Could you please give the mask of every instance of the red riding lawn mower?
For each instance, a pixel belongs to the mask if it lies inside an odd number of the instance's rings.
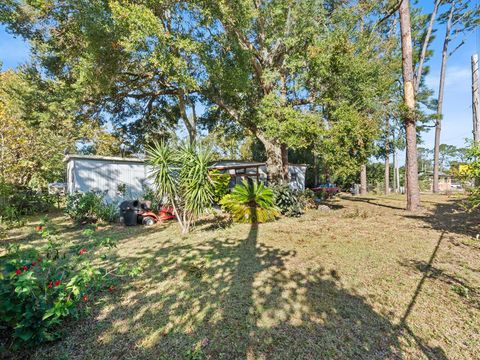
[[[173,209],[170,207],[164,206],[160,207],[159,211],[152,210],[150,201],[144,201],[134,200],[132,201],[125,201],[120,204],[120,210],[123,217],[124,224],[127,226],[133,226],[139,224],[150,226],[155,224],[161,221],[165,221],[175,219],[175,215]]]
[[[143,209],[138,215],[138,222],[144,225],[149,226],[156,224],[157,222],[170,220],[175,219],[174,210],[170,207],[164,207],[166,206],[160,208],[159,212],[155,212],[150,209]]]

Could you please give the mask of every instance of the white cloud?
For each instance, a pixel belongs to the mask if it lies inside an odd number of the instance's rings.
[[[452,87],[463,90],[467,93],[469,91],[471,78],[471,71],[469,67],[465,68],[466,67],[453,66],[449,67],[447,62],[446,76],[445,81],[445,89],[447,90]],[[427,75],[425,79],[426,85],[437,93],[438,89],[440,76],[439,76],[438,71],[435,75],[431,74]]]

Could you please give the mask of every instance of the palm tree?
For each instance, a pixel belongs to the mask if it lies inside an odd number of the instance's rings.
[[[187,234],[195,220],[202,214],[212,205],[214,194],[214,181],[210,178],[209,164],[212,158],[212,154],[210,150],[194,145],[184,145],[177,148],[173,148],[164,142],[156,143],[147,149],[147,160],[152,169],[150,176],[153,180],[158,196],[163,199],[173,207],[176,216],[181,228],[183,234]]]

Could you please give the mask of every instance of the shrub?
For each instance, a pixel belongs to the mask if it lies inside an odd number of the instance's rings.
[[[75,221],[79,223],[93,223],[99,220],[107,222],[115,222],[118,218],[118,207],[114,204],[105,204],[103,195],[93,192],[87,192],[85,193],[75,193],[67,196],[65,212],[69,216]]]
[[[464,204],[464,208],[468,211],[472,211],[480,209],[480,145],[471,145],[468,149],[466,155],[467,155],[468,165],[463,165],[458,174],[465,180],[473,180],[475,186],[467,190],[467,198]]]
[[[279,211],[276,207],[274,201],[274,195],[272,190],[265,187],[262,183],[252,182],[247,182],[245,179],[240,185],[236,185],[232,190],[231,193],[224,196],[220,203],[223,209],[231,214],[234,220],[234,221],[242,223],[260,223],[272,220],[279,216]]]
[[[117,278],[124,276],[136,276],[144,269],[137,265],[129,270],[124,263],[117,268],[105,269],[90,262],[96,255],[106,259],[108,249],[115,247],[116,243],[109,238],[95,237],[92,229],[85,230],[84,234],[91,238],[83,242],[81,246],[66,247],[66,240],[52,234],[47,225],[38,229],[41,235],[48,243],[40,249],[33,248],[21,251],[18,244],[8,247],[6,256],[0,258],[0,326],[5,335],[18,347],[58,339],[60,326],[65,319],[73,317],[77,318],[83,313],[88,311],[94,297],[102,290],[112,290]]]
[[[0,178],[0,223],[12,227],[22,225],[21,217],[26,215],[30,215],[47,211],[54,207],[55,198],[47,194],[35,191],[26,187],[16,186],[8,184]]]
[[[220,171],[215,169],[215,170],[210,171],[210,175],[213,181],[214,187],[214,192],[213,201],[218,204],[224,196],[228,194],[229,190],[229,185],[231,180],[231,176],[227,173],[220,173]]]
[[[274,195],[274,200],[276,205],[280,210],[282,214],[288,216],[293,217],[297,217],[303,214],[305,206],[301,200],[300,200],[298,192],[292,190],[288,184],[283,184],[281,185],[275,185],[271,187],[273,191]]]
[[[321,200],[327,200],[332,198],[339,193],[339,188],[335,187],[324,187],[315,189],[316,196]]]
[[[148,187],[147,187],[143,194],[142,199],[142,200],[146,201],[150,201],[152,210],[157,211],[159,211],[161,206],[161,200],[154,190]]]
[[[299,193],[298,196],[299,200],[302,202],[304,207],[309,209],[313,209],[317,208],[318,204],[317,203],[318,199],[316,194],[310,189],[305,189],[305,190]]]

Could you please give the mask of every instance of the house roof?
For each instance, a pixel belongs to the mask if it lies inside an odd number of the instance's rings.
[[[74,154],[72,155],[66,155],[64,159],[64,162],[68,162],[68,161],[77,159],[82,160],[103,161],[123,162],[132,163],[142,163],[146,162],[142,159],[136,158],[114,157],[103,156],[91,155],[86,155]]]
[[[137,163],[141,164],[146,163],[144,159],[129,157],[131,158],[124,157],[120,157],[102,156],[94,155],[70,154],[65,156],[64,162],[68,162],[71,160],[76,160],[105,161],[120,162],[133,163]],[[211,163],[212,167],[222,170],[224,169],[228,169],[265,166],[267,164],[264,162],[260,162],[240,160],[219,160]],[[294,166],[307,166],[304,164],[288,164]]]
[[[263,166],[266,164],[263,162],[243,161],[241,160],[220,160],[211,163],[211,166],[217,169],[234,169],[241,168],[258,167]]]

